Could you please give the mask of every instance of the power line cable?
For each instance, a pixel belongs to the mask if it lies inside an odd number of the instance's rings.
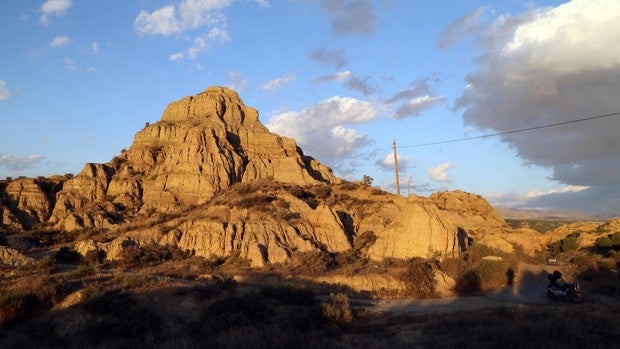
[[[465,141],[484,138],[503,135],[516,133],[529,131],[546,128],[575,123],[591,120],[615,116],[619,116],[620,112],[611,113],[589,117],[573,120],[538,126],[514,130],[483,135],[479,136],[469,137],[449,140],[418,144],[401,146],[397,146],[397,148],[405,148],[420,147],[434,145],[457,142]]]

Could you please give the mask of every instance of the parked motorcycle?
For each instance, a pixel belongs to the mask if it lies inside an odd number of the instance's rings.
[[[565,298],[576,304],[582,303],[584,299],[578,280],[573,283],[566,284],[562,286],[558,284],[558,280],[561,278],[561,274],[557,271],[554,271],[554,273],[548,275],[550,283],[547,287],[547,295],[549,299]]]

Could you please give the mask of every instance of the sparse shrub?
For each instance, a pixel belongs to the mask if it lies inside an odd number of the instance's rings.
[[[141,246],[130,246],[123,251],[123,264],[130,266],[144,266],[157,264],[169,260],[180,260],[189,257],[189,254],[175,246],[169,245],[161,245],[154,243]]]
[[[285,304],[293,305],[308,306],[316,303],[315,293],[311,290],[307,288],[296,287],[292,286],[267,286],[269,287],[264,287],[260,290],[260,294],[265,297],[273,298]]]
[[[271,194],[261,193],[252,193],[238,199],[233,202],[233,206],[239,208],[256,208],[260,210],[263,210],[277,198]]]
[[[603,236],[596,239],[595,244],[596,247],[601,248],[609,248],[613,247],[613,243],[611,239],[607,236]]]
[[[85,312],[97,320],[90,323],[80,332],[79,338],[75,339],[75,346],[92,347],[132,347],[136,346],[155,347],[158,342],[158,337],[161,331],[162,320],[149,309],[140,305],[134,297],[127,293],[116,291],[111,291],[99,295],[82,303]]]
[[[361,186],[366,188],[368,187],[371,187],[373,182],[373,178],[365,174],[360,182]]]
[[[348,194],[344,193],[340,194],[341,193],[337,194],[336,193],[335,198],[334,196],[336,202],[340,202],[344,201],[351,200],[351,196]]]
[[[356,250],[362,250],[367,249],[372,246],[376,242],[377,238],[376,234],[372,231],[364,231],[364,232],[355,236],[353,243],[354,247],[352,247]]]
[[[348,295],[344,293],[331,293],[328,299],[321,304],[321,308],[323,317],[333,325],[345,325],[350,324],[353,320],[353,314],[351,309]]]
[[[234,292],[238,285],[234,278],[227,276],[215,275],[210,278],[208,282],[200,286],[193,287],[190,292],[194,293],[200,300],[210,299],[220,294],[224,291]]]
[[[478,276],[480,277],[481,289],[485,291],[501,287],[509,284],[513,281],[514,275],[514,269],[504,260],[482,260],[480,264],[477,268]]]
[[[40,303],[52,306],[61,301],[69,292],[66,279],[61,276],[43,276],[33,281],[32,291],[39,301]]]
[[[385,191],[378,188],[372,188],[371,190],[371,194],[374,195],[386,195],[389,194]]]
[[[576,250],[578,247],[578,238],[581,232],[575,232],[570,234],[564,238],[554,242],[548,245],[549,250],[554,253],[566,252]]]
[[[25,318],[29,316],[36,306],[37,300],[35,296],[31,294],[27,294],[23,295],[19,294],[6,294],[4,295],[0,295],[0,326],[8,324]]]
[[[455,291],[461,296],[466,295],[470,295],[479,293],[482,289],[482,282],[480,276],[476,270],[468,270],[456,279]]]
[[[253,292],[240,296],[235,296],[224,298],[213,303],[205,310],[203,317],[204,326],[207,333],[212,335],[235,328],[242,327],[252,327],[261,325],[269,319],[274,311],[268,308],[261,296]]]
[[[53,256],[47,255],[49,256],[45,256],[35,263],[31,264],[29,267],[35,270],[40,273],[45,274],[51,274],[55,272],[58,268],[57,262]]]
[[[615,232],[617,233],[609,234],[610,235],[600,237],[596,239],[595,244],[596,247],[604,249],[620,247],[620,232]]]
[[[434,275],[434,267],[432,263],[424,259],[417,257],[407,260],[407,265],[405,271],[400,274],[399,277],[407,286],[407,294],[416,298],[433,298],[437,297],[436,288],[436,281]]]
[[[74,250],[68,247],[63,246],[55,253],[54,257],[57,262],[63,264],[80,264],[83,260],[82,256]]]
[[[256,191],[256,187],[251,183],[238,183],[234,188],[236,193],[243,195],[245,195],[253,193]]]
[[[316,198],[319,199],[324,200],[330,197],[332,191],[330,186],[326,185],[322,185],[317,187],[316,187],[315,191],[316,195]]]
[[[336,267],[337,265],[334,259],[334,256],[327,252],[323,251],[313,251],[309,252],[301,252],[293,254],[293,261],[296,273],[314,276],[321,275]]]
[[[620,232],[616,232],[614,233],[609,235],[609,237],[612,242],[614,247],[616,247],[620,246]]]
[[[440,270],[442,271],[451,277],[457,279],[464,271],[467,267],[467,263],[461,258],[444,258],[440,263]]]
[[[287,191],[292,195],[298,198],[302,198],[303,197],[307,194],[304,189],[300,186],[295,185],[287,188]]]
[[[339,186],[342,190],[346,190],[349,191],[358,189],[358,184],[351,182],[346,182],[346,181],[339,185]]]
[[[84,257],[84,261],[89,264],[93,265],[97,265],[103,263],[105,259],[106,255],[106,252],[102,250],[98,249],[94,249],[87,252]]]

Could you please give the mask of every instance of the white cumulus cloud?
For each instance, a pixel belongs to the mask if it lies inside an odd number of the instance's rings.
[[[50,47],[55,48],[56,48],[67,45],[70,41],[70,38],[67,36],[58,36],[54,37],[50,44]]]
[[[400,90],[383,103],[387,106],[398,104],[398,106],[394,112],[394,117],[401,119],[409,117],[418,116],[421,112],[445,101],[445,96],[435,96],[429,84],[430,78],[427,77],[421,80],[414,81],[406,88]]]
[[[40,11],[42,14],[40,18],[41,22],[46,25],[50,22],[52,16],[59,17],[65,15],[69,9],[72,5],[72,0],[46,0],[41,6]]]
[[[388,171],[394,171],[395,164],[394,153],[389,153],[382,159],[375,163],[382,169]],[[397,158],[399,167],[399,169],[405,169],[411,167],[411,160],[409,156],[397,154]]]
[[[33,168],[37,166],[45,157],[39,154],[27,156],[23,157],[24,156],[8,155],[0,153],[0,167],[13,171],[17,171],[29,168]]]
[[[288,74],[290,75],[283,76],[269,81],[261,86],[261,90],[262,89],[266,91],[274,91],[279,89],[285,86],[294,80],[295,76],[292,74]]]
[[[573,0],[554,7],[537,8],[516,16],[502,15],[479,32],[485,51],[477,61],[478,66],[467,78],[467,86],[455,105],[464,110],[463,117],[464,123],[481,129],[491,129],[499,132],[568,121],[586,117],[619,112],[620,47],[620,4],[617,0]],[[620,116],[503,136],[503,141],[508,142],[526,162],[551,168],[553,172],[552,178],[567,185],[590,187],[579,192],[549,194],[544,197],[571,195],[598,201],[582,201],[583,209],[589,209],[606,201],[609,205],[620,195],[620,145],[617,131],[620,127]],[[598,198],[590,194],[595,192],[608,194]]]
[[[10,96],[10,92],[6,86],[6,82],[2,80],[0,80],[0,100],[5,100],[9,98]]]
[[[440,182],[449,182],[450,180],[449,176],[447,172],[450,169],[454,167],[454,165],[450,163],[442,163],[442,164],[426,169],[426,173],[432,180]]]
[[[356,156],[360,148],[369,144],[368,137],[347,125],[360,124],[369,122],[377,118],[377,112],[375,107],[372,103],[348,97],[335,96],[317,103],[311,107],[305,108],[300,111],[283,112],[272,116],[266,126],[273,132],[295,139],[305,152],[323,162],[335,167]]]
[[[134,21],[134,27],[139,34],[162,35],[167,36],[180,33],[189,29],[194,29],[205,26],[208,27],[221,27],[226,21],[226,17],[218,11],[230,5],[233,0],[185,0],[175,5],[168,5],[160,8],[152,12],[142,10]]]

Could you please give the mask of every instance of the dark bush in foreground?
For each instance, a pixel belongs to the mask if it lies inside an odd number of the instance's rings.
[[[434,276],[434,268],[432,263],[426,260],[418,257],[408,260],[407,262],[405,271],[400,274],[399,277],[407,286],[407,292],[409,296],[416,298],[433,298],[437,297],[436,288],[437,283]]]
[[[349,299],[346,293],[331,293],[328,299],[321,304],[321,308],[323,317],[332,324],[337,325],[343,325],[350,324],[353,320],[353,314],[350,305]]]
[[[123,264],[130,266],[144,266],[156,264],[166,261],[173,260],[180,260],[189,257],[189,253],[182,250],[175,246],[167,245],[160,245],[154,243],[142,246],[133,246],[126,248],[123,252]]]
[[[60,250],[55,253],[54,257],[57,262],[63,264],[78,264],[83,261],[83,257],[78,253],[74,250],[68,247],[64,246],[59,249]]]
[[[275,299],[285,304],[305,306],[309,306],[316,303],[315,292],[310,289],[290,286],[271,286],[269,287],[265,287],[261,289],[260,294],[266,297]]]
[[[12,322],[26,318],[31,314],[36,307],[37,301],[36,296],[29,294],[24,295],[12,294],[9,294],[0,296],[0,326],[12,323]]]

